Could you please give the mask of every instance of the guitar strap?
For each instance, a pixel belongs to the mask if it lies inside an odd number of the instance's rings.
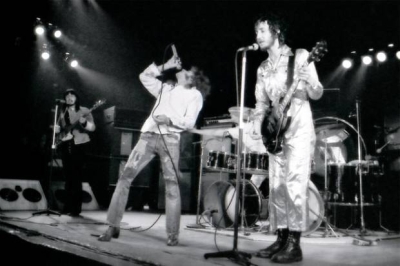
[[[293,51],[294,51],[292,56],[289,56],[288,65],[287,75],[287,79],[286,83],[287,89],[289,89],[293,82],[294,76],[294,67],[296,50],[294,48]]]

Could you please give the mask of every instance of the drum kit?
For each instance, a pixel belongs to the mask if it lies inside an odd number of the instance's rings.
[[[313,175],[324,179],[324,189],[318,188],[310,179],[308,193],[309,213],[308,217],[307,228],[303,235],[309,235],[320,227],[324,220],[327,228],[329,224],[326,211],[332,206],[358,206],[362,204],[366,206],[374,206],[380,204],[380,197],[378,189],[378,181],[383,172],[377,160],[355,160],[348,162],[349,152],[344,142],[349,139],[350,135],[346,128],[352,128],[359,136],[365,151],[366,147],[364,141],[353,126],[346,121],[333,117],[324,117],[315,121],[328,121],[328,123],[316,123],[316,141],[314,159],[311,167]],[[240,166],[241,173],[268,176],[268,167],[269,157],[267,153],[251,152],[242,152],[239,161],[236,154],[222,151],[209,150],[205,168],[211,171],[216,171],[235,174]],[[210,223],[213,227],[222,228],[230,228],[234,222],[235,190],[235,180],[224,181],[220,180],[210,185],[204,195],[203,206],[204,210],[214,210]],[[261,213],[268,203],[268,196],[263,196],[259,189],[249,180],[243,179],[239,193],[240,208],[239,213],[242,218],[240,223],[241,227],[252,227],[260,220],[269,217],[262,217]]]

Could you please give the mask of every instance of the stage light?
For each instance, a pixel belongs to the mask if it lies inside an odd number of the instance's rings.
[[[388,44],[388,47],[394,47],[394,45],[395,44],[392,43]]]
[[[370,65],[372,63],[372,59],[371,56],[367,55],[368,56],[363,56],[362,59],[363,64],[368,65]]]
[[[78,62],[74,56],[75,55],[73,55],[68,52],[66,52],[64,56],[64,61],[68,63],[71,67],[76,68],[79,64]]]
[[[54,31],[53,34],[55,38],[60,38],[62,36],[62,32],[61,31],[57,29],[57,30]]]
[[[342,62],[342,66],[346,69],[348,69],[352,67],[352,60],[348,59],[344,59]]]
[[[43,51],[41,54],[42,59],[47,60],[50,58],[50,53],[47,51]]]
[[[400,51],[397,51],[396,54],[397,59],[399,59],[400,61]]]
[[[45,31],[45,28],[41,25],[37,26],[35,28],[35,33],[38,35],[43,35]]]
[[[377,60],[381,62],[382,62],[386,61],[387,57],[386,53],[382,52],[378,52],[376,55]]]
[[[34,32],[38,35],[43,35],[45,32],[45,27],[40,19],[41,18],[36,18],[36,20],[34,24]]]
[[[48,60],[50,57],[50,52],[48,48],[48,45],[47,44],[43,44],[42,48],[40,50],[41,54],[41,58],[44,60]]]
[[[70,66],[74,68],[78,66],[78,62],[75,58],[74,60],[71,60],[70,65]]]

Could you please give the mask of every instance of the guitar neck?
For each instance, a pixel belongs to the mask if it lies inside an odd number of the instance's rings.
[[[294,93],[295,92],[300,81],[298,78],[295,78],[292,84],[288,90],[281,103],[281,107],[282,106],[284,110],[289,103]],[[303,64],[300,68],[301,69],[308,66],[309,64],[309,57]]]

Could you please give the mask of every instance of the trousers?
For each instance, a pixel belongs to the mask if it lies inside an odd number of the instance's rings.
[[[132,151],[122,173],[119,178],[108,209],[107,220],[111,226],[119,227],[125,210],[129,194],[131,184],[143,168],[158,154],[160,159],[163,176],[165,182],[166,222],[166,230],[168,234],[179,234],[181,209],[181,199],[178,179],[180,178],[181,174],[178,167],[179,160],[180,134],[177,133],[160,135],[152,132],[145,132],[140,135],[139,140]]]

